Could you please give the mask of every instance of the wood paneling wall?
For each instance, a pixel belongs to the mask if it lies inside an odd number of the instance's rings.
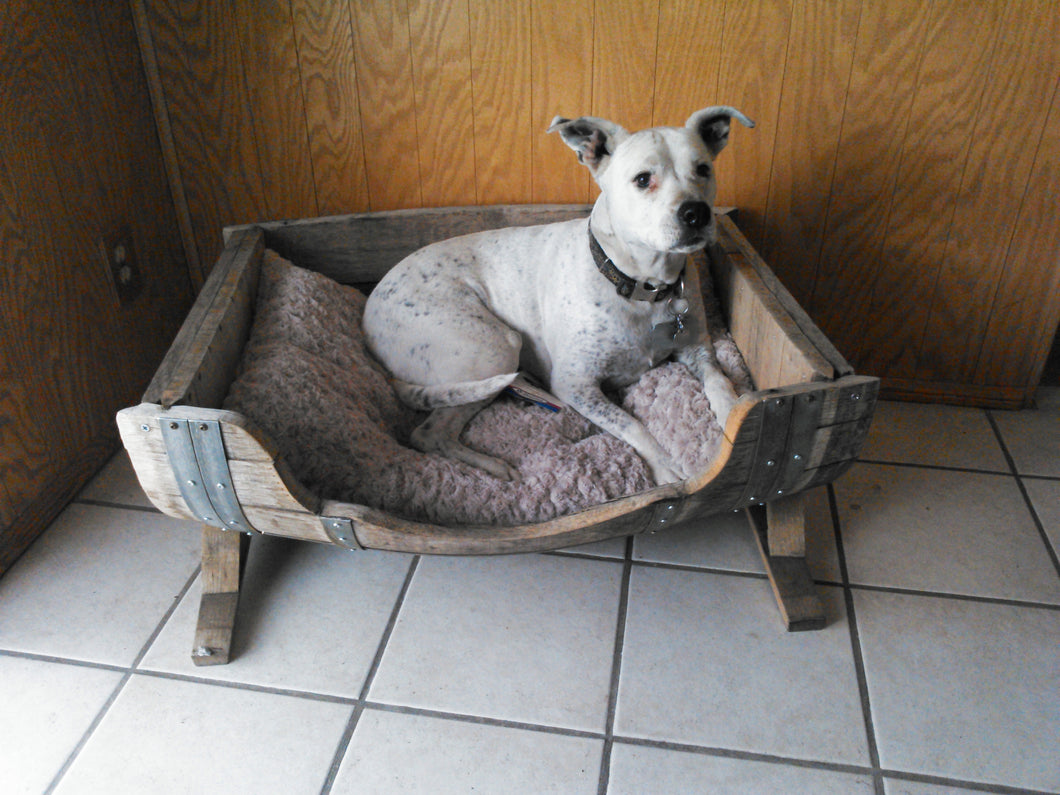
[[[1055,0],[603,0],[579,4],[542,0],[132,0],[142,14],[149,63],[178,196],[186,197],[186,246],[198,280],[216,257],[224,224],[402,207],[588,200],[595,190],[564,144],[543,132],[554,114],[607,116],[630,128],[679,123],[705,104],[734,104],[759,122],[755,131],[737,129],[720,163],[720,202],[741,207],[741,225],[795,294],[858,370],[882,376],[891,395],[1018,407],[1031,396],[1060,316],[1060,221],[1055,207],[1060,179],[1060,8]]]
[[[47,3],[13,0],[0,4],[0,573],[16,557],[119,446],[113,413],[137,401],[188,307],[191,293],[129,6],[106,1],[65,0]],[[103,245],[125,228],[143,276],[143,291],[132,303],[120,307]]]

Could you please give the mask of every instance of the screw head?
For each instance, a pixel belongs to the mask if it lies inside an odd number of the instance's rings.
[[[147,424],[142,424],[139,428],[144,432],[149,432],[151,429],[149,425]]]

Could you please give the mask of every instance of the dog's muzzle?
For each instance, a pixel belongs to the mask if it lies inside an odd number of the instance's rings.
[[[677,215],[679,221],[683,227],[689,230],[701,230],[708,226],[712,217],[712,211],[709,205],[704,202],[698,201],[687,201],[678,206]]]

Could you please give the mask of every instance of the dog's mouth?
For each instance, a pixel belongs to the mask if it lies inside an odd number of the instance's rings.
[[[674,253],[687,254],[697,251],[703,248],[714,240],[715,236],[713,226],[706,229],[687,232],[680,237],[676,245],[671,248]]]

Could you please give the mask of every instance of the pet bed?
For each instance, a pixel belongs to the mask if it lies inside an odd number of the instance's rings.
[[[868,431],[879,380],[856,375],[790,296],[728,217],[719,217],[719,241],[696,260],[708,308],[716,298],[727,333],[714,327],[720,359],[744,394],[720,430],[705,400],[678,365],[663,365],[619,397],[694,474],[687,481],[655,487],[632,450],[568,411],[555,416],[536,406],[502,400],[474,420],[465,433],[518,465],[525,478],[500,497],[479,499],[486,476],[457,463],[417,453],[401,444],[418,417],[389,397],[384,373],[365,353],[358,334],[362,294],[404,255],[429,242],[481,229],[555,221],[587,215],[586,206],[523,206],[388,212],[237,227],[226,230],[227,245],[139,406],[118,412],[118,425],[142,486],[156,507],[170,515],[204,522],[203,595],[193,657],[201,665],[227,662],[247,536],[260,532],[357,549],[383,549],[426,554],[494,554],[548,550],[669,527],[692,518],[723,511],[748,509],[788,629],[819,628],[824,617],[806,568],[801,491],[832,481],[851,465]],[[515,431],[498,437],[490,427]]]

